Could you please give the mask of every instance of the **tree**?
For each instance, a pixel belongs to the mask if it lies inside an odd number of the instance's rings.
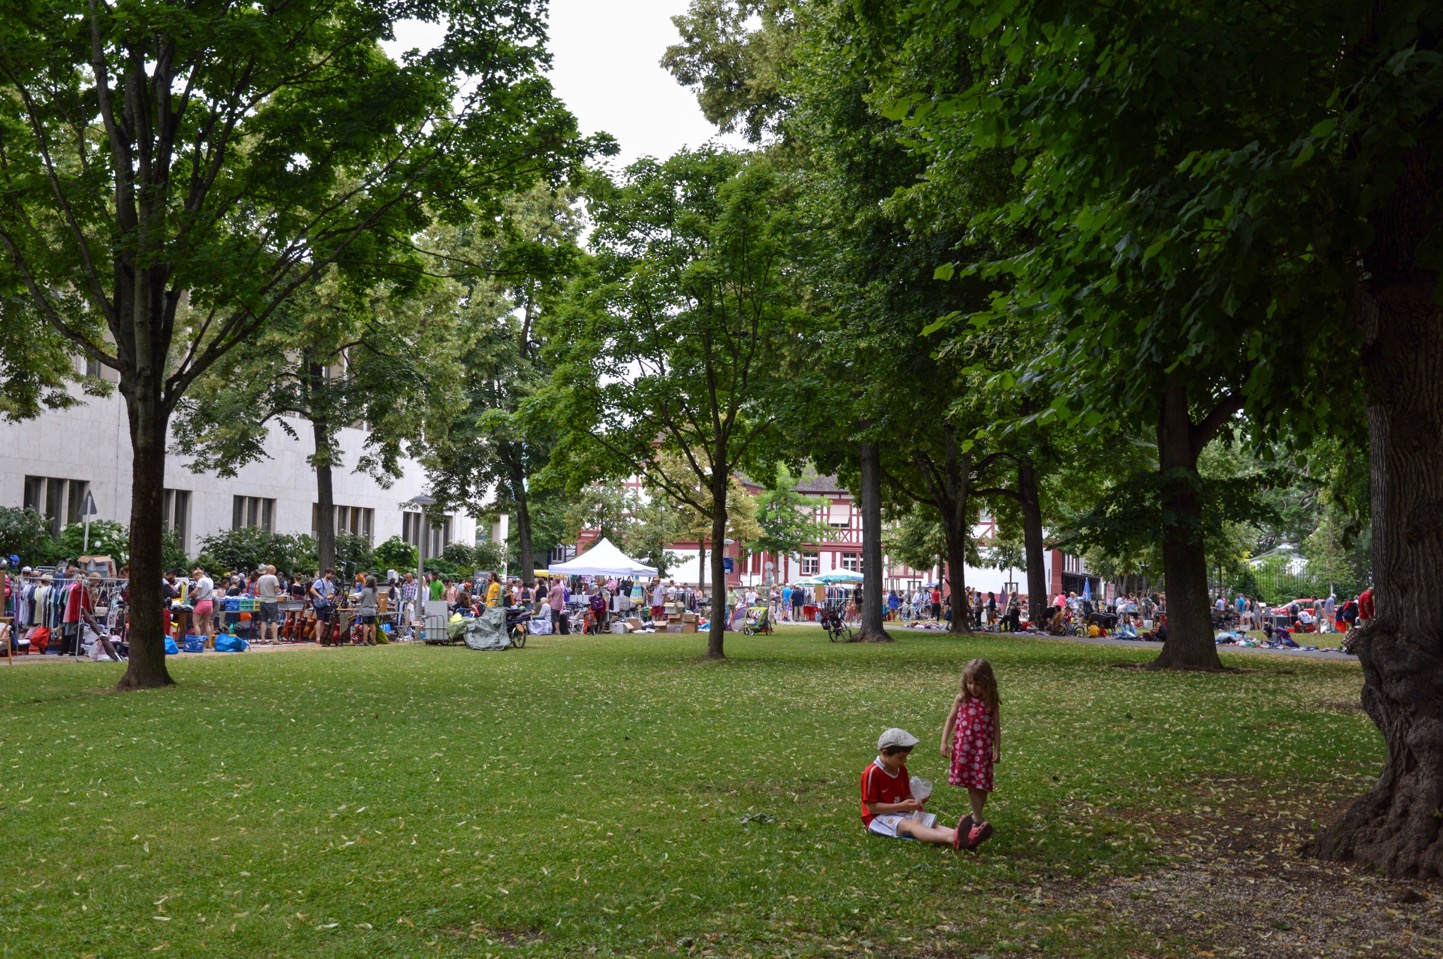
[[[557,375],[553,392],[566,430],[550,463],[576,489],[600,477],[639,474],[678,504],[709,518],[713,544],[726,539],[732,475],[777,439],[770,410],[789,389],[786,366],[799,322],[791,263],[790,195],[783,180],[763,161],[713,149],[680,153],[664,162],[646,159],[629,167],[620,185],[597,184],[592,201],[594,265],[573,287],[573,300],[560,318],[569,334],[552,338]],[[722,555],[712,552],[712,609],[721,610],[725,603]],[[674,482],[660,466],[659,454],[673,454],[687,465],[687,482]],[[723,658],[723,622],[714,615],[707,645],[707,658]]]
[[[231,477],[243,466],[267,457],[265,443],[272,428],[298,438],[290,417],[304,419],[310,426],[317,494],[316,536],[319,568],[339,568],[335,524],[334,471],[346,464],[340,429],[364,423],[366,438],[353,466],[386,487],[402,473],[406,451],[438,442],[433,424],[446,422],[444,414],[457,400],[459,376],[454,360],[456,332],[448,302],[457,296],[448,285],[380,283],[368,290],[331,268],[298,290],[265,328],[221,358],[180,403],[175,429],[178,448],[192,457],[191,469]]]
[[[1304,443],[1330,428],[1346,428],[1338,403],[1361,361],[1371,448],[1373,547],[1379,617],[1363,629],[1358,647],[1365,678],[1363,705],[1384,735],[1389,757],[1376,786],[1308,848],[1321,856],[1362,860],[1394,874],[1443,875],[1443,706],[1435,691],[1443,680],[1443,610],[1422,586],[1443,577],[1443,548],[1435,504],[1443,501],[1443,390],[1443,310],[1439,297],[1440,199],[1443,193],[1443,10],[1423,0],[1262,4],[1125,2],[1099,12],[1087,3],[973,1],[909,5],[908,24],[918,35],[965,31],[989,68],[979,84],[949,92],[909,90],[900,106],[922,110],[920,136],[941,155],[991,146],[1016,150],[1028,197],[1006,213],[1046,228],[1046,241],[1009,266],[1027,281],[1029,301],[1013,307],[1047,317],[1063,354],[1048,361],[1077,375],[1083,355],[1099,361],[1080,409],[1155,413],[1166,510],[1192,520],[1202,509],[1190,464],[1235,409],[1245,408],[1255,429],[1289,430]],[[1178,587],[1197,580],[1196,559],[1173,561],[1187,538],[1173,532],[1165,542],[1170,610]],[[1185,650],[1164,650],[1164,665],[1209,664]]]
[[[564,514],[564,521],[570,544],[575,545],[582,530],[594,530],[599,538],[604,538],[618,544],[623,541],[630,524],[635,500],[625,491],[605,482],[594,482],[575,491]]]
[[[890,524],[884,542],[889,555],[894,559],[902,562],[916,570],[929,570],[942,565],[946,551],[946,542],[940,522],[931,511],[914,502],[893,509]]]
[[[757,498],[756,519],[761,533],[748,544],[749,549],[770,554],[779,559],[798,554],[804,545],[827,541],[833,537],[834,531],[829,524],[816,519],[816,511],[827,506],[826,498],[805,496],[796,491],[797,480],[783,463],[774,478]]]
[[[667,48],[661,62],[682,85],[694,89],[704,116],[724,133],[740,130],[751,143],[759,143],[765,134],[775,130],[790,101],[785,80],[797,31],[795,5],[784,0],[692,0],[686,14],[671,17],[683,41]]]
[[[166,432],[171,416],[193,382],[268,322],[294,293],[334,263],[358,275],[377,275],[412,256],[412,238],[432,215],[454,216],[467,204],[489,204],[556,167],[574,139],[574,121],[555,100],[545,79],[544,23],[539,5],[511,0],[345,3],[303,0],[259,10],[248,5],[180,5],[160,0],[115,5],[75,0],[37,0],[9,10],[0,27],[0,128],[7,160],[0,168],[0,244],[7,254],[0,290],[23,285],[32,309],[0,312],[5,344],[36,314],[85,357],[117,371],[132,445],[131,572],[138,583],[160,582]],[[135,641],[120,689],[167,686],[159,592],[141,588],[130,597]],[[445,37],[434,49],[391,60],[379,48],[402,16],[445,23]]]
[[[500,231],[485,221],[442,232],[435,245],[457,269],[461,292],[456,305],[459,324],[470,333],[461,351],[464,397],[449,416],[451,424],[427,457],[427,473],[440,507],[460,508],[495,493],[489,511],[514,514],[519,568],[528,572],[536,568],[530,484],[549,458],[554,428],[545,405],[527,405],[547,377],[540,334],[544,312],[552,307],[578,265],[580,221],[569,196],[540,184],[506,202]]]
[[[724,570],[724,554],[728,542],[741,545],[739,552],[744,554],[762,533],[757,517],[757,501],[745,488],[734,474],[727,483],[727,518],[723,539],[715,539],[715,529],[710,516],[685,503],[677,506],[660,486],[657,491],[665,497],[679,527],[679,539],[694,540],[699,544],[699,586],[704,587],[706,582],[706,559],[709,542],[713,556],[722,557]],[[663,453],[661,467],[671,478],[672,488],[682,488],[688,483],[685,463]],[[694,477],[689,483],[695,484]]]
[[[966,559],[977,508],[971,486],[987,478],[997,455],[984,442],[991,420],[980,404],[962,402],[972,387],[956,352],[945,354],[920,334],[944,313],[971,313],[986,305],[995,284],[977,277],[950,284],[933,275],[937,262],[972,244],[967,224],[978,200],[958,190],[948,216],[929,209],[919,216],[904,194],[926,169],[900,122],[880,115],[872,103],[890,76],[873,49],[857,43],[861,7],[817,4],[798,11],[799,35],[787,90],[793,107],[781,125],[807,181],[806,225],[816,233],[811,245],[820,255],[809,265],[814,287],[808,304],[829,318],[818,361],[827,382],[814,392],[796,390],[793,403],[814,411],[806,432],[819,467],[854,476],[862,507],[864,597],[882,597],[882,501],[909,498],[935,510],[944,530],[954,630],[966,630],[968,618],[962,615]],[[888,642],[880,601],[863,603],[860,639]],[[998,179],[998,172],[980,163],[975,170],[984,187]],[[826,396],[825,407],[811,399]]]
[[[630,510],[630,522],[626,527],[619,545],[628,555],[657,570],[658,577],[667,577],[671,568],[679,562],[680,557],[668,549],[668,545],[687,538],[683,516],[669,500],[663,495],[634,498]]]

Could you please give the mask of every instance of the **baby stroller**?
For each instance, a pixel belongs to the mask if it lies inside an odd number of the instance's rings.
[[[753,635],[760,634],[769,635],[773,633],[773,629],[768,606],[759,605],[748,607],[742,631],[746,635]]]

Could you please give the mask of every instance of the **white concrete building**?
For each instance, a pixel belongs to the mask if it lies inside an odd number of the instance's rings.
[[[33,507],[51,519],[53,532],[79,519],[87,491],[93,496],[99,518],[129,524],[132,479],[130,443],[124,400],[116,393],[19,423],[0,423],[0,504]],[[313,451],[308,423],[296,419],[291,423],[300,440],[272,427],[266,447],[269,458],[244,467],[235,479],[223,479],[207,472],[192,473],[190,458],[174,454],[167,457],[164,499],[167,523],[179,532],[187,555],[198,554],[201,538],[218,531],[259,525],[282,533],[315,533],[316,479],[307,459]],[[333,471],[338,532],[366,534],[375,546],[395,535],[419,545],[420,511],[406,501],[427,491],[421,467],[409,462],[403,475],[388,489],[354,468],[366,437],[362,430],[345,427],[339,436],[344,462]],[[434,529],[425,553],[435,555],[450,542],[475,543],[478,524],[465,514],[444,517],[440,528]],[[504,520],[489,535],[505,539]]]

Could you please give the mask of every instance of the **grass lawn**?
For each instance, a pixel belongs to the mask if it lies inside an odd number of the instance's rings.
[[[728,662],[700,663],[700,636],[538,637],[524,650],[497,654],[417,646],[171,658],[178,688],[145,694],[110,694],[120,666],[66,663],[0,669],[0,830],[0,956],[244,957],[680,955],[1193,955],[1197,944],[1100,908],[1085,892],[1166,869],[1174,854],[1166,832],[1219,821],[1234,796],[1283,804],[1303,821],[1362,791],[1383,760],[1383,742],[1356,704],[1362,677],[1355,664],[1222,654],[1236,675],[1164,675],[1113,666],[1148,662],[1157,652],[993,636],[964,639],[909,633],[893,646],[831,645],[818,628],[727,639]],[[937,739],[964,661],[980,654],[995,664],[1003,700],[1003,756],[989,813],[998,835],[976,855],[865,836],[859,823],[858,778],[883,727],[903,725],[923,739],[909,768],[940,783],[930,806],[949,825],[967,808],[963,791],[947,787]]]

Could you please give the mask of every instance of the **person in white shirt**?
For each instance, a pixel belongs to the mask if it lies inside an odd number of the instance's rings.
[[[260,642],[278,642],[281,617],[279,606],[281,595],[281,586],[274,566],[265,566],[256,582],[255,591],[258,604],[257,619],[260,625]]]
[[[193,583],[189,596],[193,610],[193,620],[207,643],[213,642],[214,633],[214,583],[200,567],[193,569],[192,578]]]

